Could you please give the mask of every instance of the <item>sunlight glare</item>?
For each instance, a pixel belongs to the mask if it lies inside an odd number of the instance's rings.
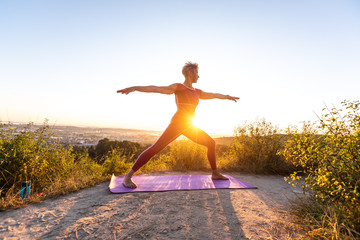
[[[210,134],[215,131],[213,130],[218,130],[217,123],[216,119],[210,118],[206,116],[208,115],[198,115],[196,116],[195,116],[192,122],[193,122],[193,125],[203,130],[209,134]]]

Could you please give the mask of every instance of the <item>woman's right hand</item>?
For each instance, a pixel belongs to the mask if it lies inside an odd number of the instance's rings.
[[[119,93],[126,94],[126,95],[130,93],[135,91],[134,87],[128,87],[130,88],[121,89],[123,90],[118,90],[117,93]]]

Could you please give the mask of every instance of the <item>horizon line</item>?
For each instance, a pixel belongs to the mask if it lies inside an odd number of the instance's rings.
[[[154,130],[133,128],[113,127],[105,127],[90,125],[92,126],[85,125],[57,124],[53,123],[55,124],[46,124],[50,126],[69,127],[85,128],[112,129],[119,129],[133,131],[139,131],[152,132],[161,133],[164,131],[162,130]],[[33,122],[31,121],[27,122],[15,121],[0,121],[0,124],[20,124],[25,125],[32,124],[36,126],[45,124],[45,121],[41,123],[37,122]],[[212,137],[216,138],[225,137],[233,137],[233,135],[225,133],[207,133]]]

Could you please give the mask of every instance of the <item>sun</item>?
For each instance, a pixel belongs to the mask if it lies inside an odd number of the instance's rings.
[[[210,106],[206,107],[201,106],[197,111],[195,116],[193,120],[193,125],[201,129],[207,133],[211,135],[231,135],[232,133],[233,126],[235,126],[234,122],[232,119],[228,119],[226,113],[230,111],[231,109],[230,110],[226,110],[222,109],[217,112],[214,113],[215,109],[220,109],[218,106],[218,108]]]
[[[209,129],[215,128],[213,127],[217,125],[216,124],[214,120],[210,118],[206,117],[206,115],[196,115],[192,121],[193,125],[206,131],[207,130],[211,130]]]

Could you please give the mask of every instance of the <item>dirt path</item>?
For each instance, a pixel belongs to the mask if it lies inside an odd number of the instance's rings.
[[[289,204],[289,199],[302,196],[298,190],[285,183],[282,176],[267,176],[236,174],[230,173],[230,175],[248,183],[258,187],[258,189],[232,189],[160,192],[146,193],[112,194],[107,190],[108,182],[65,196],[49,200],[20,209],[0,212],[0,239],[159,239],[285,239],[298,239],[298,235],[287,228],[289,220],[289,215],[285,209]],[[191,172],[190,174],[207,174],[202,172]],[[183,173],[161,173],[165,174],[185,174]]]

